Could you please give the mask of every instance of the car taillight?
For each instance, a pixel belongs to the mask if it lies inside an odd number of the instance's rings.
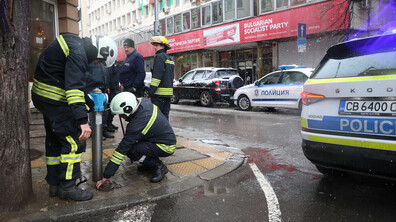
[[[213,80],[213,81],[216,85],[220,87],[220,80]]]
[[[319,101],[325,98],[323,95],[316,94],[304,92],[302,92],[301,95],[301,99],[303,104],[307,106],[314,103]]]

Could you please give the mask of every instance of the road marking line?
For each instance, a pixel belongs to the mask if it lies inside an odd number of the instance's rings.
[[[249,164],[261,187],[264,192],[267,202],[268,210],[269,222],[280,222],[281,220],[281,214],[278,200],[274,191],[268,180],[265,177],[258,168],[256,164],[252,163]]]

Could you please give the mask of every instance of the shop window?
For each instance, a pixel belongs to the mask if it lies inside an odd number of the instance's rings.
[[[241,0],[237,0],[237,16],[238,18],[242,18],[247,17],[251,15],[251,5],[252,1]]]
[[[295,6],[299,5],[307,3],[306,2],[306,0],[291,0],[291,6]]]
[[[55,20],[56,22],[55,13],[55,8],[54,4],[47,1],[37,0],[30,0],[31,7],[30,20],[30,49],[29,72],[29,79],[31,80],[34,74],[37,63],[40,55],[43,50],[47,46],[55,39],[56,34],[56,27]]]
[[[191,27],[192,29],[199,28],[200,26],[200,8],[195,8],[197,9],[192,9],[191,12]]]
[[[182,23],[181,14],[177,14],[179,15],[175,15],[174,18],[174,32],[176,33],[180,33],[182,30]]]
[[[183,31],[190,30],[191,28],[190,23],[191,25],[190,20],[190,12],[186,12],[184,13],[183,14]]]
[[[226,21],[235,19],[236,15],[235,17],[235,0],[224,0],[225,14],[225,19]]]
[[[264,13],[269,12],[274,10],[273,1],[275,0],[261,0],[260,3],[260,13]]]
[[[166,25],[167,35],[169,35],[173,34],[173,17],[170,17],[166,19]]]
[[[276,6],[279,10],[279,8],[284,8],[288,7],[288,0],[276,0]]]
[[[222,1],[220,1],[212,3],[212,19],[213,17],[212,23],[214,24],[223,22],[223,14],[222,5]]]
[[[206,26],[211,24],[211,16],[210,5],[208,5],[203,7],[202,8],[202,26]]]
[[[161,35],[165,36],[166,34],[166,24],[165,19],[163,19],[159,21],[161,33]]]

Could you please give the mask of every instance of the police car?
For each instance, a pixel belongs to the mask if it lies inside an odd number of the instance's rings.
[[[285,66],[279,66],[280,71],[276,71],[268,74],[251,84],[237,89],[234,95],[234,103],[242,110],[247,111],[254,107],[277,107],[298,109],[301,108],[300,95],[303,89],[303,84],[307,81],[313,70],[312,68],[305,68],[304,66],[290,65]]]
[[[302,147],[305,155],[323,174],[331,174],[335,171],[345,171],[374,176],[396,179],[396,34],[388,34],[366,38],[353,40],[331,46],[311,77],[306,83],[302,94],[303,108],[301,116],[302,134]]]

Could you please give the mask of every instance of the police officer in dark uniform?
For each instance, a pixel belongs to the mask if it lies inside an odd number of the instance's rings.
[[[75,35],[69,34],[65,34],[60,36],[46,47],[40,56],[35,72],[32,90],[32,100],[36,108],[43,113],[46,132],[46,143],[45,141],[47,172],[46,180],[50,187],[50,197],[58,196],[62,199],[69,199],[79,201],[87,200],[91,199],[93,195],[90,191],[82,190],[76,186],[76,180],[81,177],[80,164],[83,150],[85,151],[85,140],[90,137],[91,130],[88,124],[88,118],[86,104],[86,97],[84,93],[85,81],[85,73],[89,64],[101,56],[97,49],[100,48],[94,38],[84,38],[82,39]]]
[[[136,97],[142,97],[143,95],[144,80],[145,78],[144,60],[143,56],[134,48],[134,41],[131,39],[126,39],[123,44],[125,52],[127,56],[123,64],[120,69],[119,73],[120,82],[122,91],[134,93]]]
[[[139,161],[138,170],[154,170],[154,174],[150,181],[155,182],[161,181],[168,170],[159,157],[166,157],[172,155],[176,147],[176,137],[172,128],[169,122],[159,110],[157,106],[153,105],[148,98],[141,98],[137,99],[131,92],[122,92],[114,97],[110,105],[111,113],[118,114],[129,122],[127,125],[126,134],[114,152],[103,174],[103,179],[97,182],[97,190],[105,182],[110,180],[117,170],[125,157],[129,157],[133,161]]]
[[[168,43],[168,40],[163,36],[155,36],[150,38],[150,42],[154,47],[155,55],[152,73],[152,78],[150,86],[149,93],[152,103],[158,106],[158,107],[167,119],[169,119],[170,106],[173,93],[174,67],[174,63],[171,58],[166,52],[171,48]]]

